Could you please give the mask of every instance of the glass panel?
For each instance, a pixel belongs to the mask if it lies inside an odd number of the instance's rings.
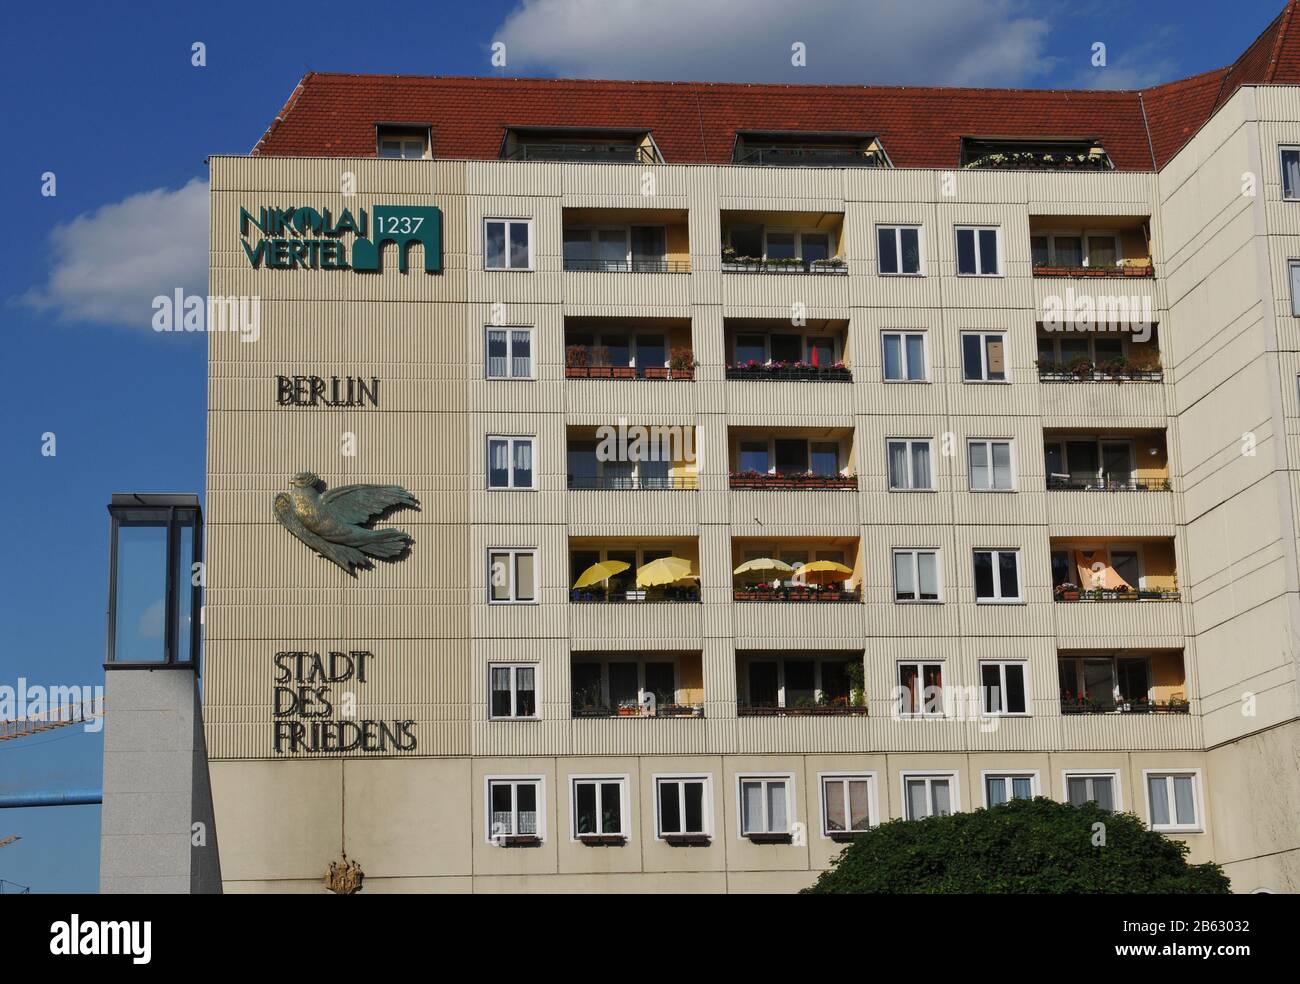
[[[572,704],[575,710],[605,708],[605,699],[603,694],[601,665],[597,663],[574,663],[571,667],[571,682]]]
[[[655,694],[656,703],[661,706],[672,703],[676,700],[674,663],[668,662],[651,662],[645,664],[645,691]]]
[[[1098,446],[1095,441],[1067,441],[1066,446],[1066,454],[1071,482],[1076,484],[1093,485],[1097,483],[1100,466]]]
[[[1049,481],[1064,475],[1064,458],[1062,446],[1058,441],[1044,445],[1045,470]]]
[[[487,374],[489,378],[500,378],[507,376],[507,333],[502,330],[488,330],[487,335]]]
[[[167,544],[168,528],[165,521],[122,521],[119,526],[114,659],[120,662],[166,662],[166,599],[168,568]]]
[[[929,815],[928,802],[926,794],[925,781],[921,779],[910,779],[906,781],[907,805],[907,819],[920,819]]]
[[[991,807],[1007,802],[1006,781],[1004,777],[991,776],[986,778],[986,802]]]
[[[946,816],[951,813],[950,792],[948,779],[935,779],[931,781],[932,802],[933,808],[932,815],[939,816]]]
[[[830,443],[816,443],[811,446],[810,453],[810,469],[815,475],[824,476],[836,476],[839,471],[838,463],[839,459],[838,445]]]
[[[1037,360],[1044,363],[1052,364],[1056,362],[1056,355],[1055,340],[1050,338],[1040,337],[1037,340]]]
[[[786,660],[785,665],[785,707],[811,706],[815,699],[815,670],[813,660]]]
[[[916,664],[899,664],[900,713],[904,714],[919,713],[922,707],[920,675],[919,668]]]
[[[980,229],[978,233],[979,237],[980,274],[998,274],[997,235],[996,229]]]
[[[488,443],[488,484],[490,488],[505,488],[509,486],[509,441],[502,439],[490,439]]]
[[[764,662],[752,662],[748,663],[749,697],[750,703],[755,706],[766,707],[778,707],[778,666],[776,662]]]
[[[975,552],[974,557],[975,588],[977,598],[990,598],[994,596],[993,568],[993,558],[990,552]]]
[[[1099,807],[1105,810],[1112,810],[1114,805],[1111,777],[1095,777],[1091,779],[1093,787],[1093,799]]]
[[[933,552],[922,552],[917,554],[917,563],[919,576],[920,600],[939,600],[938,556]]]
[[[1127,485],[1133,481],[1132,446],[1126,442],[1104,442],[1101,446],[1102,467],[1104,476],[1111,482],[1116,482]]]
[[[1076,359],[1083,359],[1091,361],[1088,339],[1084,338],[1064,337],[1060,339],[1061,361],[1067,365]]]
[[[908,464],[908,444],[904,442],[888,442],[888,455],[889,487],[893,489],[910,489],[910,478]]]
[[[849,694],[849,687],[847,671],[848,662],[826,660],[821,663],[821,691],[824,697],[832,701],[848,699]]]
[[[975,231],[970,229],[959,229],[956,234],[957,244],[957,270],[959,275],[972,275],[977,272],[975,257]]]
[[[760,335],[737,335],[735,342],[735,360],[737,364],[746,364],[750,362],[763,363],[766,358],[766,354],[764,337]]]
[[[834,343],[828,338],[808,338],[807,343],[808,351],[807,360],[810,364],[815,363],[818,367],[825,368],[834,365]]]
[[[806,262],[828,259],[830,255],[828,234],[822,233],[803,233],[800,238],[801,258]]]
[[[881,227],[878,232],[879,272],[883,274],[893,274],[899,272],[899,261],[896,234],[897,230],[891,227],[887,228]]]
[[[1289,268],[1290,275],[1292,312],[1293,316],[1300,317],[1300,264],[1292,263]]]
[[[1068,583],[1075,583],[1074,579],[1075,575],[1067,552],[1055,551],[1050,554],[1053,587]]]
[[[677,782],[660,782],[659,787],[659,803],[660,829],[662,833],[682,833],[679,787]]]
[[[1123,356],[1123,342],[1120,338],[1106,337],[1099,337],[1093,340],[1097,363],[1101,363],[1118,359]]]
[[[619,661],[608,663],[609,694],[611,706],[616,707],[626,703],[639,704],[638,668],[636,663]]]
[[[905,338],[907,353],[907,378],[912,381],[925,380],[924,337],[920,334],[908,334]]]
[[[922,696],[924,704],[923,709],[925,713],[943,713],[942,682],[942,664],[924,664],[922,668],[924,688]]]
[[[563,258],[565,262],[576,262],[584,265],[593,259],[592,230],[583,228],[576,228],[563,230]]]
[[[1056,236],[1054,241],[1055,251],[1055,265],[1063,267],[1078,267],[1082,265],[1082,246],[1080,237],[1072,236]]]
[[[575,796],[576,830],[579,835],[600,833],[597,808],[597,785],[589,782],[576,783],[575,790]]]
[[[1032,781],[1031,777],[1025,776],[1017,776],[1011,778],[1012,788],[1012,797],[1018,799],[1028,799],[1032,797]]]
[[[527,223],[521,222],[512,222],[510,226],[510,264],[512,268],[520,269],[527,268],[530,262],[529,235],[529,227]]]
[[[1118,259],[1116,241],[1113,236],[1092,236],[1088,237],[1089,267],[1116,267]]]
[[[1006,691],[1005,696],[1005,710],[1011,713],[1026,713],[1027,707],[1025,685],[1025,669],[1023,665],[1006,665],[1005,670]]]
[[[627,262],[628,246],[628,238],[626,230],[599,230],[596,235],[596,258],[601,261],[602,268],[617,270],[625,268]]]
[[[776,470],[778,474],[786,474],[802,472],[808,470],[808,442],[804,439],[775,439],[774,444]]]
[[[652,264],[658,264],[666,259],[666,228],[658,226],[633,226],[632,231],[632,258],[634,262],[648,262]]]
[[[848,782],[849,792],[850,830],[866,830],[870,825],[869,792],[869,783],[865,780],[851,780]]]
[[[608,359],[608,364],[612,366],[625,367],[631,365],[631,351],[629,337],[625,334],[614,334],[612,335],[602,335],[601,340],[603,346],[607,349]]]
[[[685,826],[687,832],[700,833],[704,832],[703,809],[703,801],[704,783],[696,781],[684,783],[685,813]]]
[[[984,375],[982,355],[983,339],[980,335],[967,334],[962,336],[962,354],[963,376],[964,380],[982,380]]]
[[[635,336],[637,344],[636,360],[638,367],[662,367],[667,363],[664,335],[639,335]]]
[[[999,713],[1005,710],[1004,698],[1001,680],[1001,667],[996,664],[983,664],[981,668],[981,683],[983,694],[983,705],[986,713]]]
[[[177,662],[192,663],[194,658],[192,611],[196,590],[193,566],[194,558],[195,517],[193,512],[184,511],[176,514],[176,532],[177,540],[175,554],[176,564],[173,581],[176,598],[176,619],[171,657]]]
[[[1148,776],[1148,790],[1151,812],[1151,825],[1162,826],[1170,823],[1166,776]]]
[[[535,671],[533,667],[520,667],[515,669],[516,681],[516,700],[515,715],[521,717],[533,717],[536,713]]]
[[[1123,658],[1116,661],[1118,687],[1121,698],[1131,700],[1148,697],[1150,692],[1150,683],[1147,660],[1143,658]]]
[[[1005,380],[1004,341],[1000,335],[989,335],[985,337],[987,379],[997,381]]]
[[[826,780],[824,784],[826,809],[826,825],[828,831],[842,831],[847,829],[844,796],[846,784],[840,780]]]
[[[790,232],[771,232],[767,234],[766,255],[769,259],[783,259],[794,258],[796,254],[795,243],[795,234]]]
[[[510,785],[506,783],[493,783],[490,790],[492,817],[492,833],[510,835],[515,833],[513,820],[512,799],[512,790]]]
[[[495,717],[505,717],[511,715],[510,672],[509,667],[493,667],[491,671],[491,715]]]
[[[595,442],[574,442],[569,445],[566,452],[568,481],[571,488],[594,488],[597,484],[598,465]],[[599,560],[598,555],[591,555],[595,558],[590,560],[587,566]],[[576,580],[581,571],[576,571],[570,582]],[[589,556],[584,552],[583,557]]]
[[[487,222],[485,229],[485,267],[490,269],[501,268],[505,266],[505,224],[501,222]]]
[[[1068,802],[1073,806],[1081,806],[1089,801],[1088,788],[1088,780],[1083,777],[1068,777],[1067,782],[1067,792]]]
[[[914,489],[927,490],[932,488],[930,465],[930,446],[928,442],[913,442],[911,446],[912,472],[912,481],[910,486]]]
[[[1110,557],[1113,569],[1117,577],[1131,588],[1137,589],[1140,581],[1138,555],[1133,551],[1117,551],[1111,551]]]
[[[920,263],[919,230],[915,228],[902,228],[899,233],[901,241],[902,265],[902,273],[915,274],[920,273]]]
[[[495,552],[490,555],[489,568],[490,594],[491,600],[510,600],[510,554],[502,552]]]
[[[518,832],[525,835],[537,833],[537,786],[533,783],[519,783],[516,788],[516,793],[518,820]]]
[[[789,827],[786,803],[787,787],[784,782],[767,783],[767,832],[787,832]]]
[[[516,440],[513,444],[514,455],[513,466],[513,486],[520,488],[531,488],[533,483],[533,475],[532,456],[533,446],[531,440]]]
[[[1196,823],[1193,781],[1193,776],[1173,776],[1173,780],[1175,807],[1175,821],[1180,825],[1192,825]]]
[[[800,362],[803,357],[803,341],[801,336],[788,334],[773,334],[771,338],[771,349],[773,362]]]
[[[1282,150],[1281,154],[1283,198],[1288,199],[1295,199],[1300,197],[1300,150]]]
[[[1038,236],[1031,236],[1031,257],[1033,266],[1048,266],[1050,259],[1048,240],[1047,236],[1040,235]]]
[[[1011,467],[1011,447],[1009,443],[997,442],[991,445],[993,468],[993,488],[1000,490],[1010,490],[1013,486]]]
[[[601,783],[600,788],[600,819],[601,823],[600,832],[607,834],[616,834],[622,832],[621,814],[621,788],[619,783]]]
[[[895,334],[885,334],[883,338],[884,370],[884,378],[888,380],[898,380],[903,378],[902,355],[902,336]]]
[[[983,442],[973,442],[968,445],[970,478],[970,485],[972,489],[988,489],[990,484],[990,477],[988,459],[988,446]]]
[[[762,236],[762,228],[753,226],[732,227],[730,234],[730,242],[738,258],[759,258],[763,255]]]
[[[998,554],[1000,596],[1005,599],[1019,599],[1018,569],[1018,551],[1003,551]]]
[[[914,554],[905,552],[894,553],[894,575],[896,600],[915,600],[917,596],[914,568]]]
[[[527,331],[515,331],[511,333],[512,339],[512,375],[517,378],[525,378],[531,376],[531,333]]]
[[[1104,708],[1112,708],[1116,683],[1113,663],[1108,659],[1082,659],[1084,679],[1084,694]]]
[[[740,471],[754,471],[766,474],[769,468],[767,447],[766,443],[748,442],[742,442],[739,449],[738,465]]]
[[[532,553],[518,553],[516,557],[516,581],[515,599],[523,601],[530,601],[535,599],[535,590],[534,575],[535,559]]]

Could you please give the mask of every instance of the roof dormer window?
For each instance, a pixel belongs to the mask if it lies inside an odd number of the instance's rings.
[[[429,128],[425,126],[380,124],[376,126],[377,140],[377,156],[385,158],[424,159],[431,157],[430,149]]]

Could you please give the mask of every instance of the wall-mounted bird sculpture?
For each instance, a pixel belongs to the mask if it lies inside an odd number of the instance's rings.
[[[278,521],[304,543],[355,577],[355,567],[367,568],[373,566],[371,558],[392,559],[401,555],[414,540],[410,535],[397,528],[370,529],[362,525],[394,506],[418,507],[418,500],[401,486],[360,484],[342,486],[321,492],[322,481],[314,472],[304,471],[291,476],[290,491],[276,494],[273,509]]]

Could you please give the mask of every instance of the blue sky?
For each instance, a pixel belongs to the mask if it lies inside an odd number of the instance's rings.
[[[968,0],[802,3],[750,0],[745,3],[631,0],[378,4],[318,0],[309,8],[269,3],[78,3],[56,5],[10,4],[0,45],[6,152],[0,159],[7,218],[0,248],[4,412],[0,430],[0,512],[5,526],[0,581],[0,684],[93,685],[103,681],[109,495],[114,491],[203,491],[205,354],[201,336],[150,331],[149,298],[180,286],[203,290],[204,188],[206,155],[247,153],[306,70],[444,74],[560,75],[810,82],[947,83],[1041,87],[1133,87],[1193,74],[1231,62],[1277,13],[1282,0],[1241,0],[1233,4],[1163,0],[1078,0],[1068,3]],[[41,891],[96,891],[98,880],[98,807],[0,810],[0,835],[23,839],[0,850],[0,878]],[[0,793],[100,785],[101,737],[67,729],[0,745]],[[508,69],[492,70],[489,46],[500,38],[507,43]],[[790,43],[807,44],[808,68],[789,67]],[[1108,66],[1100,71],[1089,64],[1095,40],[1107,44]],[[55,172],[57,196],[41,196],[41,174]],[[206,44],[206,67],[191,66],[191,44]],[[40,454],[46,432],[56,434],[56,456]]]

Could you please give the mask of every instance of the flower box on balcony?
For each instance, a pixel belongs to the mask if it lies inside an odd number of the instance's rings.
[[[1148,265],[1128,264],[1110,267],[1064,266],[1034,265],[1033,272],[1034,277],[1051,277],[1084,279],[1089,278],[1152,278],[1154,274],[1153,266]]]
[[[730,485],[731,489],[766,490],[824,489],[851,490],[857,489],[857,478],[853,475],[818,475],[806,473],[794,473],[774,474],[748,471],[732,473],[730,477]]]
[[[701,833],[685,834],[673,833],[667,833],[663,835],[663,840],[669,845],[675,847],[707,847],[711,842],[710,835]]]
[[[705,709],[700,705],[666,704],[659,704],[656,709],[656,716],[666,718],[703,718]]]
[[[565,378],[589,378],[590,374],[590,367],[582,366],[565,366]]]
[[[751,379],[761,379],[797,381],[852,382],[852,370],[841,362],[830,366],[817,366],[800,362],[791,363],[750,361],[726,366],[725,372],[726,378],[738,380]]]
[[[636,367],[626,366],[615,366],[610,368],[612,369],[612,377],[616,379],[635,379],[637,372]]]
[[[626,842],[626,836],[621,834],[579,834],[578,840],[586,846],[602,846],[607,847],[624,846]]]
[[[737,711],[739,717],[797,717],[820,716],[868,716],[868,707],[864,704],[851,704],[841,699],[825,703],[791,707],[739,705]]]

